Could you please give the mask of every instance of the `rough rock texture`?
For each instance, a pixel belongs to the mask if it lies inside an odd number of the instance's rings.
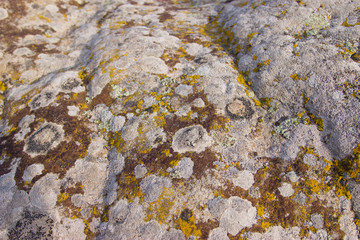
[[[360,148],[358,144],[360,133],[359,118],[360,110],[360,2],[353,0],[232,0],[107,0],[3,0],[0,6],[0,239],[169,239],[180,240],[209,239],[213,240],[244,239],[358,239],[360,219]]]

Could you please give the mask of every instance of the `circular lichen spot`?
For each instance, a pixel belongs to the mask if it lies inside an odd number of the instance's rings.
[[[352,60],[358,63],[360,63],[360,52],[357,52],[353,54],[352,53],[351,58]]]
[[[48,216],[44,214],[35,212],[31,212],[27,210],[23,214],[23,216],[8,233],[8,238],[11,240],[39,239],[44,240],[53,239],[53,234],[54,220]]]
[[[61,86],[62,90],[69,91],[77,87],[81,84],[77,79],[73,78],[69,78],[63,82]]]
[[[24,150],[27,153],[32,157],[38,155],[45,154],[51,149],[55,147],[61,142],[63,138],[64,132],[61,126],[53,123],[45,123],[28,138],[25,145]]]
[[[205,150],[205,148],[210,146],[211,144],[211,139],[208,134],[206,130],[200,125],[193,125],[179,130],[176,132],[173,138],[172,147],[176,152],[183,153],[190,151],[193,151],[199,153]]]
[[[43,92],[45,93],[41,93],[37,95],[36,95],[30,103],[30,106],[32,110],[33,110],[44,107],[49,105],[52,101],[56,97],[54,93],[50,92]]]
[[[226,111],[229,115],[231,119],[250,119],[254,113],[254,110],[252,109],[250,101],[242,97],[240,98],[236,98],[230,103],[226,105]]]
[[[191,217],[193,216],[193,212],[189,209],[187,208],[185,209],[181,212],[180,217],[181,219],[187,222],[189,222]]]

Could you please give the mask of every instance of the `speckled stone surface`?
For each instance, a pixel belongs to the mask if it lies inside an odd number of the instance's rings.
[[[230,1],[182,0],[6,0],[0,3],[0,239],[204,239],[218,240],[239,239],[358,239],[360,220],[359,148],[360,70],[359,56],[360,22],[360,3],[356,1],[317,0],[309,1],[275,0],[236,0]]]

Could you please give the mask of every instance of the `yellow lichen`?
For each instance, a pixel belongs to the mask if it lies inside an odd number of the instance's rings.
[[[202,234],[200,230],[198,230],[195,224],[195,222],[196,220],[194,215],[192,215],[189,219],[189,221],[186,221],[180,218],[178,220],[178,224],[180,229],[184,234],[186,237],[187,238],[192,235],[196,237],[197,236],[201,236]]]

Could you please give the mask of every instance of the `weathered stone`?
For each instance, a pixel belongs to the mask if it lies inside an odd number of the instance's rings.
[[[175,93],[181,96],[185,97],[192,93],[193,92],[192,87],[191,85],[182,85],[184,84],[180,85],[176,88],[175,89]]]
[[[229,240],[229,239],[227,235],[227,231],[222,228],[218,227],[220,228],[216,228],[212,230],[211,231],[209,235],[209,240]]]
[[[49,216],[45,214],[37,212],[26,210],[23,215],[23,216],[9,232],[7,237],[12,240],[13,239],[52,239],[53,237],[54,220]]]
[[[226,110],[230,117],[230,118],[235,119],[247,119],[251,118],[254,113],[254,111],[251,106],[250,101],[244,98],[235,98],[234,101],[226,105]]]
[[[159,177],[154,175],[149,175],[142,180],[140,184],[140,188],[143,193],[144,193],[144,197],[145,201],[149,202],[153,202],[157,200],[163,192],[163,188],[165,187],[167,188],[171,186],[171,182],[167,179],[163,177]]]
[[[238,234],[242,229],[246,227],[250,227],[256,223],[256,208],[252,206],[251,202],[247,200],[236,197],[231,197],[227,200],[229,201],[229,206],[224,212],[221,216],[220,221],[220,227],[224,228],[227,232],[234,236]]]
[[[173,169],[173,173],[179,175],[179,177],[186,179],[190,178],[193,173],[194,162],[189,158],[182,158],[178,163]]]
[[[210,146],[211,144],[211,139],[208,135],[207,131],[200,125],[196,125],[188,127],[179,130],[175,134],[173,138],[172,147],[176,152],[182,153],[190,151],[194,151],[198,153],[199,153],[205,150],[205,148]]]
[[[24,177],[22,177],[25,182],[31,182],[32,179],[36,176],[41,174],[44,169],[44,165],[42,164],[33,164],[31,165],[25,169],[23,176]]]
[[[281,192],[279,193],[284,197],[288,197],[292,196],[295,192],[295,190],[293,189],[291,184],[289,183],[282,183],[281,187],[280,187],[277,189]]]
[[[147,171],[146,167],[144,166],[146,165],[137,165],[134,170],[135,176],[137,178],[142,178],[146,175]]]
[[[48,173],[38,181],[37,181],[31,189],[29,194],[30,196],[30,200],[32,205],[42,210],[52,210],[55,206],[57,199],[57,197],[60,193],[60,182],[57,175],[50,173]]]
[[[24,146],[24,151],[33,157],[39,155],[43,155],[57,146],[62,141],[64,136],[64,132],[61,126],[57,124],[53,123],[45,123],[40,126],[38,130],[36,131],[31,135],[29,137],[26,141],[25,148]]]
[[[8,11],[6,9],[2,8],[0,8],[0,20],[3,20],[7,18],[8,16]]]

